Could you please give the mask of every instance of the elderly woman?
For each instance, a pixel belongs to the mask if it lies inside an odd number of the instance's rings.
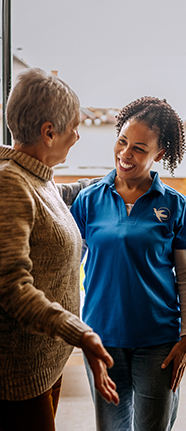
[[[7,105],[7,123],[14,140],[13,148],[0,146],[0,220],[1,238],[0,263],[0,430],[29,431],[51,431],[55,429],[54,421],[60,390],[63,368],[74,346],[82,348],[93,371],[97,387],[101,394],[107,401],[118,402],[118,398],[114,384],[107,374],[106,368],[113,365],[112,358],[103,347],[99,337],[89,326],[79,320],[79,269],[81,253],[81,237],[75,222],[63,200],[63,195],[69,205],[81,187],[88,185],[89,180],[68,186],[55,186],[52,166],[65,161],[69,150],[79,138],[78,128],[79,122],[79,100],[75,93],[63,82],[55,76],[48,76],[40,69],[32,69],[19,76],[18,81],[9,97]]]

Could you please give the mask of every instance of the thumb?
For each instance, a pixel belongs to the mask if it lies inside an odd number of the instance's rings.
[[[109,369],[113,366],[114,362],[111,356],[104,347],[98,334],[92,332],[86,331],[83,335],[81,339],[81,343],[80,345],[84,352],[87,357],[88,350],[92,353],[94,357],[97,357],[97,359],[101,359],[106,365]]]
[[[103,346],[103,350],[102,359],[105,363],[108,368],[111,368],[114,364],[113,358],[111,356]]]
[[[104,362],[108,368],[111,368],[114,364],[114,362],[112,356],[110,355],[102,344],[103,343],[99,342],[96,347],[95,352],[96,356]]]

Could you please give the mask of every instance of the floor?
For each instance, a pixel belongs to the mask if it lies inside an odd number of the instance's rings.
[[[81,353],[78,349],[75,349],[73,354],[70,358],[65,368],[61,395],[58,409],[56,419],[56,431],[96,431],[94,413],[94,408],[91,396],[88,382],[85,370]]]
[[[81,352],[76,348],[65,368],[63,386],[59,405],[56,420],[56,431],[96,431],[94,415],[94,407],[92,401],[86,374],[83,363]],[[186,378],[186,372],[182,381],[180,403],[178,415],[176,422],[172,431],[186,431]]]

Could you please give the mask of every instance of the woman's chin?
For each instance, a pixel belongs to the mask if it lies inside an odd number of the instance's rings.
[[[66,161],[66,156],[62,161],[58,162],[61,163],[65,163]]]

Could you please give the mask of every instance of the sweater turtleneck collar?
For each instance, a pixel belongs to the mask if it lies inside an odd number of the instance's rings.
[[[0,160],[12,160],[14,161],[32,174],[38,177],[44,181],[49,181],[52,179],[54,172],[53,168],[51,168],[47,166],[40,161],[21,151],[16,150],[11,147],[5,146],[0,145]]]

